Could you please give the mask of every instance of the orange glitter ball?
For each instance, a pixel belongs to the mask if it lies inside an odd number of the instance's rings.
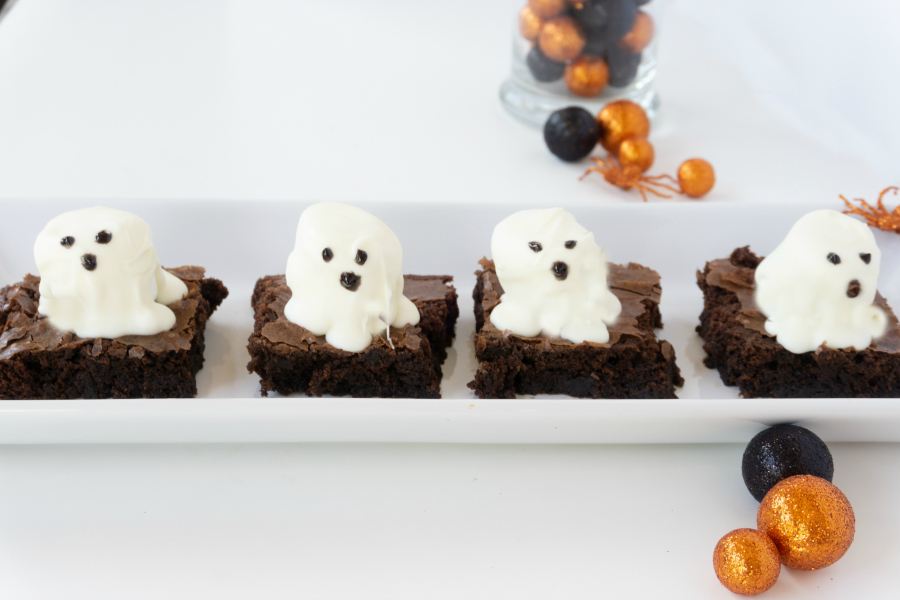
[[[722,585],[734,593],[747,596],[757,595],[771,588],[777,580],[781,567],[778,549],[770,538],[759,531],[747,528],[732,531],[721,538],[714,549],[713,564],[715,572]]]
[[[655,29],[653,20],[647,12],[639,11],[636,19],[631,31],[622,38],[618,43],[619,47],[633,53],[638,53],[642,51],[649,45],[653,38]]]
[[[653,146],[646,138],[632,137],[624,140],[619,146],[616,156],[619,163],[623,168],[630,165],[633,165],[640,169],[640,172],[645,172],[652,166],[655,159],[655,152]]]
[[[650,122],[645,111],[640,105],[628,100],[616,100],[606,105],[600,112],[597,118],[597,122],[600,127],[600,143],[608,152],[616,153],[619,145],[625,138],[636,137],[648,138],[650,131]]]
[[[573,18],[566,16],[554,18],[546,22],[539,35],[539,46],[542,52],[550,59],[560,62],[566,62],[579,56],[586,45],[586,38],[583,29]]]
[[[535,14],[543,19],[547,19],[559,15],[567,7],[567,0],[528,0],[528,5]]]
[[[709,192],[713,187],[715,183],[715,174],[712,166],[708,161],[698,158],[694,158],[686,161],[679,167],[677,174],[679,185],[684,194],[691,198],[698,198]]]
[[[564,73],[564,80],[570,91],[577,95],[585,97],[592,97],[601,93],[609,81],[609,70],[605,61],[601,58],[590,55],[582,55],[566,67]]]
[[[797,475],[781,481],[767,493],[760,505],[757,517],[758,529],[770,537],[779,551],[782,563],[790,568],[804,570],[817,570],[831,565],[843,556],[853,541],[855,530],[855,518],[852,507],[843,493],[834,485],[823,479],[808,475]]]
[[[533,12],[529,6],[524,6],[519,14],[519,31],[523,38],[531,42],[535,42],[537,40],[544,23],[544,20]]]

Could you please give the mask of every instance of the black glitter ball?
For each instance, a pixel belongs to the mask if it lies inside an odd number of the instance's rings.
[[[578,107],[568,107],[551,113],[544,127],[544,138],[548,148],[554,155],[565,161],[572,162],[580,160],[588,155],[597,144],[599,135],[599,127],[593,115],[585,109]]]
[[[632,83],[636,76],[642,57],[641,53],[633,53],[622,49],[615,45],[611,45],[608,50],[606,57],[609,74],[609,85],[615,87],[624,87]]]
[[[601,38],[592,38],[589,34],[587,37],[587,42],[581,54],[587,54],[603,58],[606,53],[608,44],[606,40]]]
[[[534,79],[541,82],[551,82],[559,80],[563,75],[566,67],[565,63],[552,60],[545,55],[536,45],[534,48],[530,50],[526,58],[526,63]]]
[[[774,426],[759,433],[750,442],[744,452],[742,463],[742,472],[744,481],[751,494],[757,501],[761,501],[769,490],[781,480],[797,475],[812,475],[832,482],[834,468],[832,456],[824,442],[812,432],[800,426],[783,424]]]
[[[638,10],[634,0],[595,0],[596,7],[595,12],[603,11],[607,16],[606,23],[600,28],[585,27],[590,30],[591,35],[600,37],[609,43],[616,42],[632,30],[637,16]]]
[[[604,0],[586,0],[581,4],[573,6],[571,10],[572,15],[582,26],[590,37],[590,31],[599,31],[605,28],[609,21],[609,13],[606,4]]]

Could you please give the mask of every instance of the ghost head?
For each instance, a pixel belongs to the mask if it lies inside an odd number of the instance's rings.
[[[886,314],[874,303],[881,256],[872,233],[864,223],[835,211],[820,210],[809,213],[798,220],[781,243],[756,269],[756,302],[767,318],[766,330],[777,338],[780,344],[793,353],[809,352],[823,345],[837,349],[852,347],[861,351],[883,334],[887,324]]]
[[[373,337],[382,333],[390,326],[397,327],[419,323],[419,313],[415,305],[403,295],[402,251],[399,239],[381,220],[358,208],[338,203],[320,203],[307,208],[301,215],[297,228],[296,245],[287,262],[286,281],[292,292],[292,297],[285,308],[286,319],[307,329],[316,335],[324,335],[328,343],[343,350],[354,352],[362,351],[372,343]]]
[[[35,260],[41,277],[39,310],[57,329],[72,331],[81,338],[114,338],[126,335],[152,335],[170,329],[175,323],[175,315],[166,305],[186,297],[187,289],[184,283],[161,268],[153,242],[149,225],[134,214],[104,207],[94,207],[65,213],[50,221],[37,237],[34,247]]]
[[[595,241],[592,233],[577,223],[573,215],[560,208],[520,211],[501,221],[494,230],[491,246],[497,275],[504,292],[500,303],[491,312],[491,321],[496,327],[527,337],[534,337],[540,334],[567,339],[577,343],[585,341],[605,343],[609,340],[607,325],[614,323],[621,310],[620,301],[608,290],[606,257]]]

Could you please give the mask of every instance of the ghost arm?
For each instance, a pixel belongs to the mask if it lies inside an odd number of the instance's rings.
[[[187,287],[183,281],[163,269],[157,265],[155,276],[158,291],[156,299],[156,303],[167,305],[181,300],[187,297],[188,292]]]

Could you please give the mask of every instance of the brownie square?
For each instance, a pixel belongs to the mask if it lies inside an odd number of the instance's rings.
[[[708,262],[703,271],[697,273],[697,280],[704,296],[704,307],[697,330],[704,341],[704,349],[708,355],[704,362],[707,367],[717,369],[725,385],[739,387],[742,396],[779,398],[800,397],[895,397],[900,395],[900,326],[894,313],[880,294],[876,294],[876,302],[888,316],[888,328],[886,334],[863,350],[848,349],[838,350],[822,347],[812,352],[795,354],[785,349],[765,329],[766,318],[754,302],[755,270],[762,260],[747,247],[735,249],[729,258]]]
[[[576,397],[599,398],[676,398],[674,386],[683,384],[671,344],[655,337],[654,328],[662,327],[659,305],[661,291],[659,274],[634,262],[624,266],[610,264],[608,278],[610,289],[621,301],[623,310],[617,322],[609,327],[610,341],[605,344],[586,342],[578,344],[562,339],[542,337],[528,338],[497,329],[490,321],[490,313],[499,303],[503,292],[493,262],[485,258],[480,261],[483,269],[476,272],[477,282],[473,293],[476,321],[475,349],[479,366],[474,380],[468,384],[479,398],[514,398],[516,394],[565,394]]]
[[[171,330],[150,336],[125,336],[113,339],[98,338],[88,339],[55,329],[38,312],[40,278],[29,274],[23,281],[0,289],[0,399],[140,398],[193,397],[197,392],[195,375],[203,365],[204,333],[206,321],[229,293],[220,280],[204,277],[204,268],[190,266],[167,270],[186,283],[188,290],[187,298],[169,305],[176,316],[176,324]]]
[[[440,398],[441,367],[453,338],[458,312],[457,295],[450,276],[404,275],[404,293],[419,309],[420,321],[417,325],[390,329],[391,346],[385,336],[377,337],[369,347],[360,352],[347,352],[328,344],[323,336],[316,336],[304,328],[287,320],[284,315],[284,308],[292,295],[283,275],[261,277],[256,284],[251,301],[255,317],[254,331],[249,340],[248,349],[251,356],[247,371],[259,374],[262,396],[272,391],[285,395],[297,392],[318,397],[327,394],[334,396]]]

